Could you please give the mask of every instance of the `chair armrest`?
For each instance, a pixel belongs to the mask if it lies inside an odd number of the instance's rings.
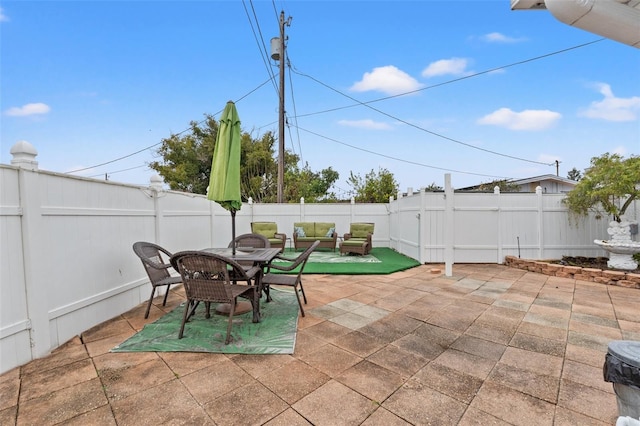
[[[297,266],[295,263],[297,259],[295,258],[289,258],[285,256],[279,255],[277,255],[274,259],[283,260],[292,263],[289,265],[283,265],[273,264],[273,260],[267,265],[267,268],[266,273],[268,273],[272,269],[283,271],[290,271],[296,268]]]
[[[158,263],[148,258],[146,258],[145,260],[144,258],[144,262],[148,264],[152,267],[156,269],[162,270],[163,269],[173,268],[172,264],[170,263]]]
[[[267,272],[268,274],[271,269],[288,272],[286,271],[291,271],[297,267],[298,265],[293,266],[293,264],[287,266],[283,266],[271,264],[270,264],[268,265],[267,266]]]
[[[350,233],[345,233],[343,237],[344,240],[348,240],[348,239],[352,238],[352,234]]]
[[[284,243],[286,240],[286,234],[282,233],[275,233],[274,235],[274,239],[275,238],[281,239]]]
[[[260,271],[261,273],[261,267],[257,266],[252,266],[252,267],[244,269],[245,275],[246,273],[247,278],[251,279],[255,277]]]

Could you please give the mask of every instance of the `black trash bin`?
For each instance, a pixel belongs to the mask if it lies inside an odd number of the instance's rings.
[[[630,341],[620,340],[610,342],[608,348],[603,369],[604,380],[613,383],[613,387],[616,394],[619,416],[626,416],[636,419],[640,419],[640,341]]]

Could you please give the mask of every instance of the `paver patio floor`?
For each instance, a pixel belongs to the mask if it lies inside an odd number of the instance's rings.
[[[385,276],[308,275],[303,278],[308,299],[307,316],[300,319],[294,355],[231,355],[204,353],[109,353],[110,349],[185,300],[181,287],[171,293],[166,308],[157,297],[148,320],[143,319],[145,304],[83,333],[50,355],[0,375],[0,425],[147,425],[165,424],[206,425],[526,425],[614,425],[618,415],[612,384],[603,381],[602,368],[610,340],[640,340],[640,290],[547,276],[498,265],[459,264],[453,266],[453,278],[433,272],[435,265],[426,265]]]

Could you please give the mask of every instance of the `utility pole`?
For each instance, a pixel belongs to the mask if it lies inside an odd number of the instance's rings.
[[[285,20],[284,11],[281,11],[279,22],[280,29],[279,46],[279,54],[277,58],[272,53],[272,57],[277,60],[279,59],[279,138],[278,161],[277,192],[277,203],[284,203],[284,160],[285,150],[284,146],[285,142],[285,94],[284,90],[285,78],[285,50],[286,46],[285,41],[285,25],[290,25],[291,17]]]

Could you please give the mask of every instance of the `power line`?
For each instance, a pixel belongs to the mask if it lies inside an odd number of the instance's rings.
[[[94,175],[88,176],[88,177],[92,178],[104,175],[105,174],[110,175],[123,172],[141,168],[145,167],[149,167],[146,165],[139,165],[141,166],[136,166],[128,168],[110,172],[102,173]]]
[[[472,145],[427,129],[383,111],[368,104],[370,102],[361,102],[355,98],[340,91],[328,85],[309,75],[297,71],[294,66],[294,72],[302,76],[306,77],[327,88],[362,105],[379,113],[421,131],[446,140],[475,149],[492,154],[508,158],[531,163],[551,166],[556,163],[546,163],[505,154]]]
[[[130,154],[99,164],[83,168],[70,171],[65,173],[71,174],[95,168],[114,163],[116,162],[133,156],[150,149],[162,144],[162,141],[160,141]],[[272,80],[270,77],[269,79],[265,81],[233,102],[237,104],[248,96],[252,94]],[[173,136],[179,136],[184,133],[190,130],[192,128],[189,127],[177,133],[170,135]],[[204,123],[207,119],[203,119],[195,124],[198,125]],[[212,115],[216,116],[224,110],[222,109]]]
[[[249,0],[255,21],[260,37],[258,37],[254,28],[253,23],[248,11],[244,0],[243,1],[243,6],[247,15],[256,43],[262,59],[268,74],[271,78],[276,94],[278,93],[278,88],[275,82],[275,78],[272,68],[271,70],[269,59],[268,60],[269,55],[266,48],[259,23],[256,14],[253,4],[253,0]]]
[[[298,131],[297,113],[294,93],[293,86],[293,81],[291,77],[291,71],[289,74],[289,84],[291,96],[293,107],[293,118],[295,122],[295,127]],[[300,135],[297,130],[296,134],[297,138],[297,142],[300,154],[300,160],[303,164],[302,149],[300,139]],[[289,59],[287,54],[286,58],[287,60],[287,65],[291,68]],[[294,141],[293,140],[290,133],[290,140]],[[292,141],[292,148],[294,145]],[[286,123],[288,126],[288,121]],[[295,154],[295,149],[294,152]]]
[[[364,102],[353,99],[357,102],[354,104],[338,107],[316,112],[303,114],[298,117],[303,117],[327,113],[350,108],[367,104],[379,102],[409,95],[419,92],[458,82],[467,79],[494,72],[500,70],[535,61],[591,45],[606,40],[603,38],[597,40],[581,44],[524,60],[478,72],[443,82],[418,89],[394,95],[387,96]]]
[[[491,175],[463,171],[435,166],[399,158],[380,153],[355,146],[335,139],[324,136],[312,131],[302,128],[298,128],[301,130],[314,135],[322,138],[354,149],[372,154],[378,156],[394,160],[405,163],[433,169],[471,175],[503,179],[511,179],[506,177]]]

